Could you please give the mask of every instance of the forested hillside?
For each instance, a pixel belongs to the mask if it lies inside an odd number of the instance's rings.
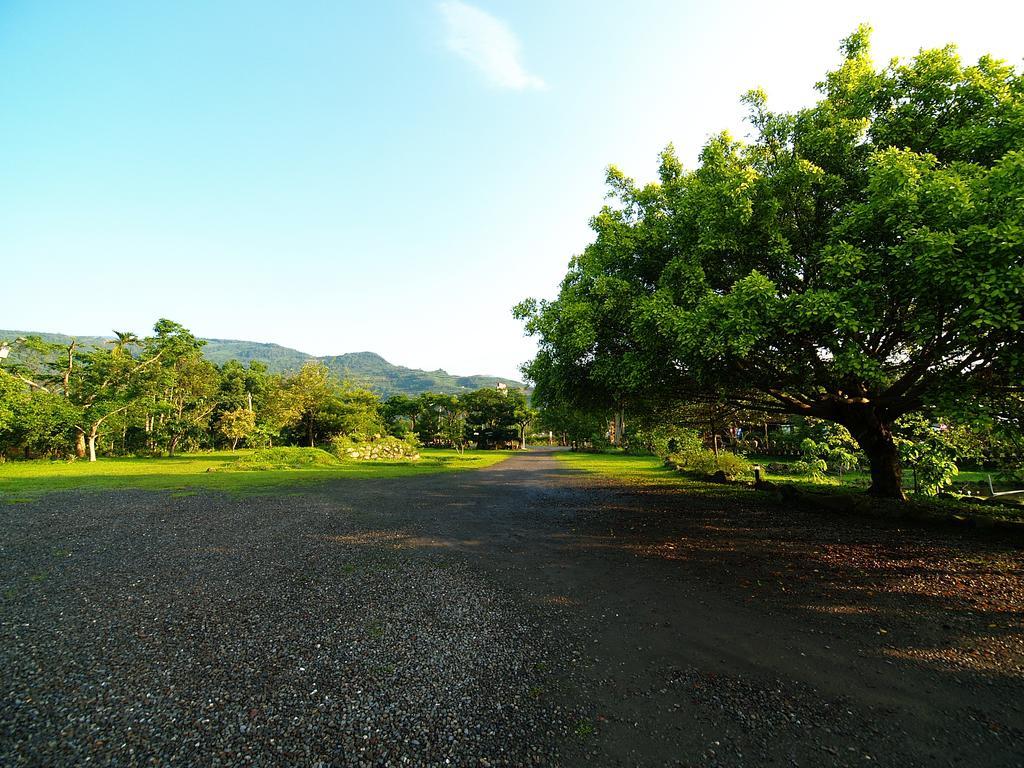
[[[271,373],[295,373],[308,361],[322,361],[334,375],[386,397],[395,394],[418,395],[426,392],[456,393],[494,386],[500,381],[514,388],[523,387],[522,383],[514,380],[485,375],[458,376],[442,370],[427,371],[395,365],[373,352],[360,352],[318,357],[293,349],[275,344],[238,340],[206,339],[201,353],[210,362],[221,365],[229,360],[237,360],[245,364],[254,360],[265,364]],[[48,342],[63,344],[69,343],[72,337],[64,334],[14,330],[0,330],[0,339],[12,340],[23,336],[37,336]],[[87,347],[98,345],[114,337],[75,336],[81,346]]]

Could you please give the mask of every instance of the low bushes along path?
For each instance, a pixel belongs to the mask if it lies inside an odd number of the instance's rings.
[[[687,765],[1012,766],[1024,764],[1024,560],[1018,547],[980,536],[783,509],[762,495],[702,487],[628,487],[574,470],[542,450],[479,471],[396,479],[337,481],[296,494],[237,498],[210,492],[186,496],[140,491],[50,494],[24,503],[1,505],[2,602],[0,606],[0,765],[340,766],[355,765]]]

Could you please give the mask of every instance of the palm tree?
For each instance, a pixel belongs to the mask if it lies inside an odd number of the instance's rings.
[[[140,344],[140,341],[136,334],[130,331],[120,331],[114,330],[115,339],[109,340],[106,343],[113,345],[113,353],[121,353],[127,346]]]

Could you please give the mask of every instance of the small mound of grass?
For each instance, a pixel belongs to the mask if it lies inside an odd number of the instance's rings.
[[[278,447],[280,448],[259,449],[223,466],[223,471],[273,471],[278,470],[324,468],[335,467],[341,463],[332,454],[317,448]]]

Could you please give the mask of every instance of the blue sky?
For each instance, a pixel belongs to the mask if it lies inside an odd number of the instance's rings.
[[[98,334],[116,328],[146,332],[158,317],[170,317],[203,336],[273,341],[317,354],[372,350],[407,366],[513,375],[534,349],[509,311],[521,297],[553,295],[570,257],[589,242],[588,218],[602,205],[604,168],[612,162],[642,180],[653,176],[657,152],[671,140],[689,164],[708,135],[723,128],[744,134],[739,94],[763,86],[775,108],[792,108],[813,100],[813,82],[838,61],[837,43],[862,20],[875,26],[875,61],[954,41],[969,60],[986,51],[1019,64],[1024,56],[1024,4],[1001,2],[720,3],[647,0],[630,2],[281,2],[186,0],[167,3],[0,0],[0,327]]]

